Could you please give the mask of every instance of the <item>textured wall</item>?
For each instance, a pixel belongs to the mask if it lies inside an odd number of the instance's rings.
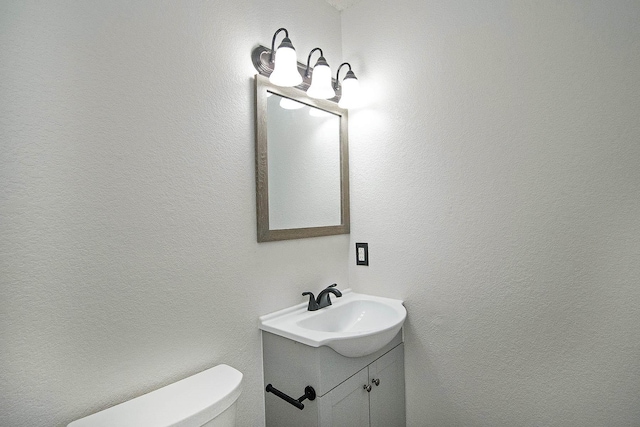
[[[412,426],[511,426],[515,425],[612,426],[640,425],[640,203],[639,8],[637,2],[457,2],[371,0],[343,11],[343,49],[370,97],[367,106],[351,114],[352,241],[369,241],[371,267],[352,267],[349,275],[356,290],[405,298],[410,313],[406,333],[408,423]],[[333,66],[340,57],[340,21],[336,11],[319,1],[288,0],[276,2],[12,2],[0,2],[0,404],[0,426],[57,426],[218,363],[230,363],[245,372],[245,391],[240,401],[240,425],[262,425],[261,366],[257,316],[299,301],[299,291],[347,280],[347,236],[255,244],[252,86],[249,53],[256,43],[267,44],[278,25],[288,27],[300,59],[319,44]]]
[[[245,373],[245,388],[239,402],[240,426],[263,425],[262,368],[257,316],[303,301],[299,293],[335,282],[347,284],[348,235],[257,245],[255,226],[253,75],[250,52],[257,43],[267,45],[278,26],[288,27],[300,61],[315,46],[321,46],[332,65],[341,59],[340,13],[319,0],[241,1],[116,1],[0,1],[0,426],[58,426],[219,363],[228,363]]]
[[[355,5],[342,13],[343,54],[352,61],[369,100],[367,106],[350,114],[352,241],[368,241],[371,267],[350,267],[350,284],[355,290],[405,298],[409,314],[406,335],[408,425],[417,427],[478,426],[640,426],[640,68],[640,3],[636,1],[475,1],[373,0]]]

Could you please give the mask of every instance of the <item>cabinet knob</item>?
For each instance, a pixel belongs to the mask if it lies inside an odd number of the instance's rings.
[[[371,382],[377,386],[381,385],[380,384],[380,379],[372,379],[372,381]]]
[[[371,392],[372,388],[371,385],[367,384],[365,384],[364,386],[363,384],[363,389],[367,391],[367,392]]]

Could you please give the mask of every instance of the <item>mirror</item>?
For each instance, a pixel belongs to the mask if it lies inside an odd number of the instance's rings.
[[[335,102],[308,98],[304,92],[295,88],[284,88],[273,85],[263,75],[256,75],[256,173],[258,242],[303,238],[349,233],[348,137],[347,132],[347,111],[339,108]]]

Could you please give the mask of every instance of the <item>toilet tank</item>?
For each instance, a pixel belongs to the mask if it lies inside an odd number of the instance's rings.
[[[222,364],[123,403],[70,423],[68,427],[196,427],[215,425],[228,426],[234,425],[235,415],[235,403],[241,392],[242,373],[227,365]]]

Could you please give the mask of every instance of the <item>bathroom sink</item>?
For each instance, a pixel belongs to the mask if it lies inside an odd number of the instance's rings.
[[[269,314],[260,317],[260,329],[313,347],[328,346],[345,357],[362,357],[376,352],[390,342],[400,330],[406,317],[406,310],[401,300],[372,296],[352,292],[348,289],[342,292],[343,296],[339,298],[332,297],[333,305],[316,311],[307,311],[307,302]]]

